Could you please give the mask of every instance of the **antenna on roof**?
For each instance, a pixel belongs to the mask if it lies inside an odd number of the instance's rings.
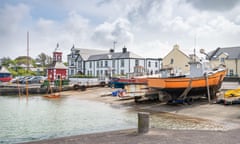
[[[113,48],[115,51],[115,46],[117,42],[118,41],[113,41]]]
[[[195,33],[194,42],[194,58],[196,55],[196,35]]]

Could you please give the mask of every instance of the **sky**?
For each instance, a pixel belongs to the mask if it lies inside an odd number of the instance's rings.
[[[175,44],[179,45],[181,50],[187,54],[192,54],[195,48],[197,52],[203,47],[207,53],[219,47],[227,47],[240,46],[240,0],[1,0],[0,5],[0,57],[9,57],[13,59],[19,56],[27,56],[27,32],[29,32],[29,54],[32,58],[36,58],[42,52],[48,55],[52,55],[52,53],[55,49],[57,44],[59,44],[59,48],[63,53],[64,62],[72,47],[103,50],[108,50],[113,47],[113,42],[116,41],[115,47],[115,51],[121,51],[124,46],[130,51],[146,58],[163,58],[172,49]]]

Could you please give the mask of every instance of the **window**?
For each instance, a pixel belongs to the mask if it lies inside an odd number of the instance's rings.
[[[158,65],[158,62],[155,62],[155,66],[157,69]]]
[[[112,66],[114,69],[115,65],[115,60],[112,60]]]
[[[121,75],[124,75],[124,70],[121,70]]]
[[[225,58],[220,58],[220,62],[223,63],[225,62]]]
[[[124,67],[124,59],[121,59],[121,67]]]
[[[232,76],[234,75],[233,69],[230,69],[229,71],[229,75]]]
[[[151,62],[149,60],[148,65],[148,67],[151,67]]]
[[[97,68],[99,68],[99,61],[97,61]]]
[[[105,76],[108,76],[108,70],[105,70]]]
[[[103,67],[103,61],[101,61],[100,66],[101,67]]]
[[[139,60],[136,59],[135,62],[135,66],[139,66]]]
[[[108,67],[108,61],[105,61],[105,67]]]
[[[74,66],[74,60],[71,60],[71,66]]]
[[[172,58],[171,57],[170,64],[173,64],[174,63],[174,59]]]
[[[72,68],[71,73],[71,75],[74,75],[74,70]]]
[[[92,62],[89,62],[89,67],[92,68]]]
[[[82,66],[82,62],[80,60],[78,63],[78,68],[81,68]]]
[[[97,72],[97,76],[99,76],[99,70],[95,71]]]

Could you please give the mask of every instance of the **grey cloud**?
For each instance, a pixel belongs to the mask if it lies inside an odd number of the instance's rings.
[[[128,14],[128,19],[131,21],[133,21],[141,19],[145,19],[147,16],[149,12],[155,3],[159,3],[160,1],[160,3],[163,1],[147,0],[140,0],[139,2],[138,0],[138,4],[137,2],[134,8],[133,6],[133,8]]]
[[[110,3],[112,0],[102,0],[95,5],[99,6]]]
[[[9,33],[18,31],[19,27],[19,23],[22,23],[27,20],[28,15],[30,8],[23,4],[20,4],[15,6],[7,5],[6,5],[2,8],[0,8],[0,17],[1,21],[0,26],[0,30],[1,34],[9,34]]]
[[[129,23],[127,20],[123,19],[119,18],[121,19],[117,19],[115,22],[111,23],[105,23],[97,27],[93,34],[91,38],[92,38],[93,41],[99,43],[99,44],[108,45],[114,41],[118,41],[118,43],[126,43],[124,44],[131,42],[133,39],[133,35],[129,29]]]
[[[200,10],[219,11],[225,11],[230,10],[235,7],[238,2],[239,4],[239,0],[187,0],[185,1],[191,4],[196,8]]]

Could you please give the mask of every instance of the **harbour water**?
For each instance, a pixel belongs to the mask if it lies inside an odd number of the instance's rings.
[[[39,96],[35,96],[29,97],[27,101],[26,98],[13,97],[9,96],[0,96],[0,143],[15,143],[31,141],[54,138],[66,136],[83,134],[123,129],[132,128],[136,128],[136,114],[128,112],[125,108],[114,108],[107,104],[102,103],[83,100],[78,99],[73,97],[65,97],[58,99],[47,99],[43,97]]]
[[[39,96],[30,96],[28,100],[24,97],[20,98],[11,96],[0,96],[0,143],[16,143],[41,140],[83,134],[100,132],[124,129],[135,128],[137,127],[137,111],[133,110],[130,111],[128,108],[120,106],[114,106],[100,102],[96,102],[79,99],[77,96],[68,96],[57,99],[49,99]],[[220,125],[210,121],[172,114],[158,112],[160,113],[150,114],[150,126],[152,127],[164,129],[205,130],[224,130],[225,128]]]

